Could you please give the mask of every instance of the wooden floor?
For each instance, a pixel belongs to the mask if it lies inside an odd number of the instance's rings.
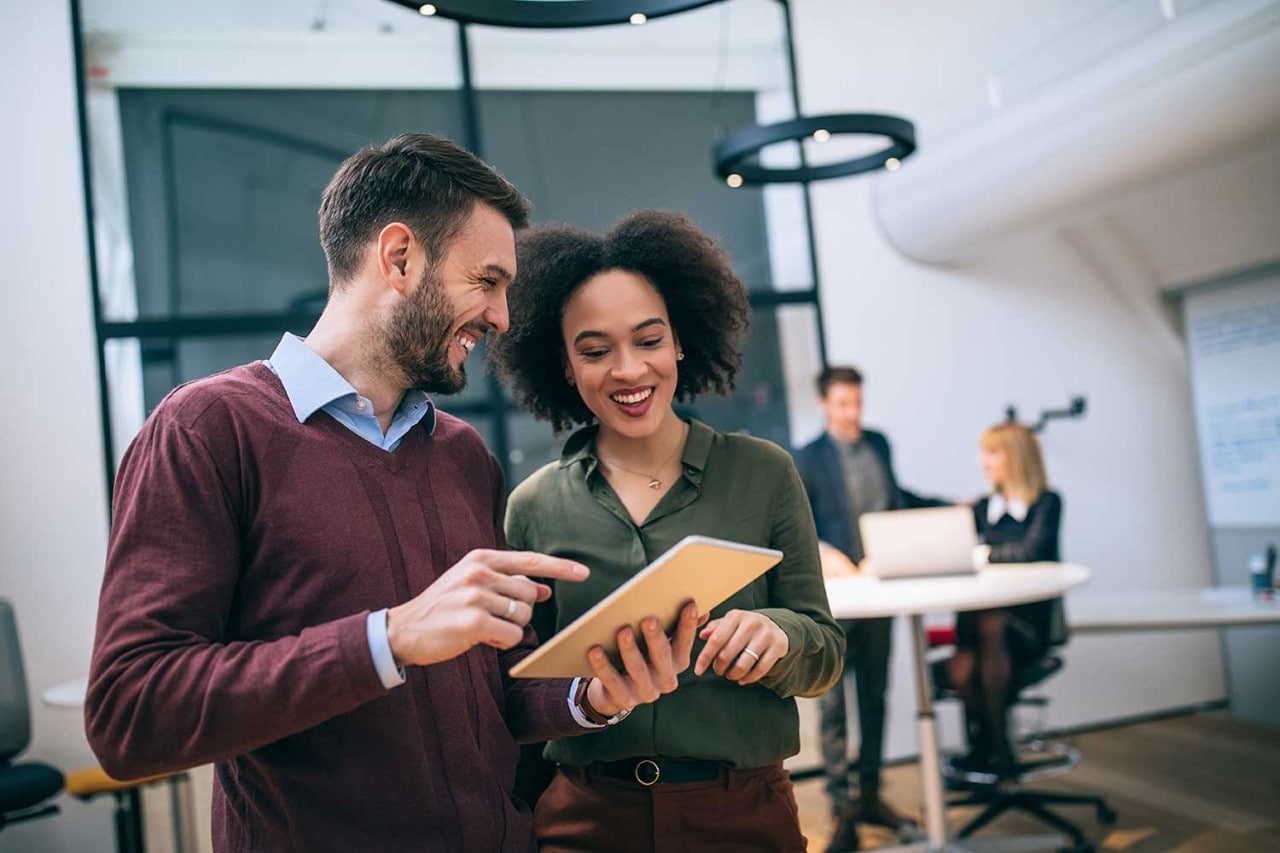
[[[1219,714],[1196,714],[1062,739],[1082,751],[1082,762],[1069,774],[1044,783],[1042,787],[1067,792],[1103,794],[1120,816],[1116,824],[1105,828],[1098,825],[1090,808],[1071,807],[1060,810],[1104,851],[1204,853],[1237,853],[1280,850],[1280,730],[1241,722]],[[833,826],[821,778],[796,784],[803,828],[813,850],[824,851]],[[920,789],[917,764],[890,767],[885,774],[885,798],[898,810],[917,818]],[[1008,813],[978,835],[982,838],[1014,834],[1042,834],[1049,831],[1032,818]],[[872,829],[861,836],[864,850],[893,843],[889,834]],[[974,813],[973,809],[954,809],[947,814],[953,830]]]
[[[1113,827],[1103,829],[1087,808],[1062,809],[1104,851],[1204,853],[1249,853],[1280,850],[1280,730],[1239,722],[1220,714],[1197,714],[1063,739],[1081,751],[1083,761],[1070,773],[1042,786],[1061,791],[1105,794],[1120,817]],[[821,778],[796,784],[802,822],[811,850],[824,851],[832,826]],[[918,766],[912,764],[888,768],[885,773],[886,798],[899,810],[917,817],[920,792]],[[166,788],[159,786],[147,790],[148,853],[169,853],[172,849]],[[194,772],[201,853],[209,850],[208,811],[212,781],[206,767]],[[979,834],[980,838],[1047,832],[1035,820],[1010,813]],[[888,833],[872,829],[862,836],[864,850],[894,842]],[[972,810],[949,811],[950,826],[957,828]]]

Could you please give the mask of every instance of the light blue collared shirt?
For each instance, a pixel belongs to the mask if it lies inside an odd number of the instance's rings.
[[[394,451],[409,431],[421,422],[430,434],[435,431],[435,408],[428,395],[421,391],[411,390],[405,392],[385,435],[370,400],[360,395],[353,386],[327,362],[295,335],[286,333],[266,364],[280,378],[299,423],[304,423],[318,411],[322,410],[349,429],[376,446],[388,451]]]
[[[341,424],[371,443],[389,452],[394,451],[412,428],[422,423],[429,433],[435,430],[435,406],[424,392],[409,389],[403,396],[385,435],[370,400],[364,397],[326,361],[295,335],[286,332],[266,364],[280,379],[299,423],[305,423],[318,411],[324,411]],[[404,672],[396,666],[387,636],[387,610],[383,609],[369,614],[366,627],[371,655],[382,685],[389,689],[405,683]]]
[[[285,333],[271,357],[265,363],[281,381],[298,421],[305,424],[317,411],[322,410],[348,429],[375,445],[389,452],[394,451],[412,428],[422,423],[429,433],[434,433],[436,408],[426,393],[415,390],[405,392],[385,435],[369,400],[363,396],[325,360],[296,335]],[[387,612],[386,608],[369,614],[366,625],[367,638],[373,663],[383,686],[389,690],[406,682],[404,671],[396,666],[388,640],[386,624]],[[575,678],[570,685],[568,700],[571,716],[584,728],[600,728],[586,718],[573,700],[580,679]]]

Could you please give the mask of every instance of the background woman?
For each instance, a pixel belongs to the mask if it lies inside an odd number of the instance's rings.
[[[818,696],[834,684],[840,673],[844,640],[827,607],[811,510],[789,455],[773,444],[678,417],[672,403],[701,393],[731,391],[750,312],[746,293],[719,247],[684,217],[648,210],[627,217],[603,237],[568,228],[534,230],[520,242],[518,279],[510,291],[511,330],[494,347],[495,365],[523,406],[558,429],[588,424],[568,438],[560,460],[543,467],[515,490],[506,516],[509,545],[582,560],[593,571],[587,583],[560,586],[537,618],[542,636],[565,626],[686,535],[703,534],[778,549],[786,555],[780,564],[716,609],[701,633],[693,668],[680,676],[679,688],[621,718],[596,718],[608,731],[549,743],[546,754],[559,768],[534,813],[541,850],[804,850],[794,797],[782,760],[800,748],[795,695]]]
[[[1056,599],[996,609],[961,613],[957,618],[957,652],[948,664],[948,680],[963,696],[972,748],[971,753],[955,763],[962,769],[1007,774],[1016,769],[1016,757],[1008,735],[1007,712],[1012,700],[1011,679],[1013,668],[1040,660],[1048,650],[1055,619],[1061,617],[1061,599]],[[1033,431],[1018,423],[1004,423],[987,429],[980,438],[981,464],[992,493],[975,503],[976,526],[988,561],[995,563],[1016,563],[1060,560],[1059,533],[1062,505],[1060,497],[1048,488],[1041,453]]]

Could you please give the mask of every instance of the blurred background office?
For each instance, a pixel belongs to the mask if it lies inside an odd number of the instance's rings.
[[[21,632],[33,723],[27,755],[63,769],[92,765],[78,711],[42,703],[40,693],[87,672],[108,524],[109,476],[148,412],[177,383],[267,355],[283,330],[305,333],[327,290],[314,215],[323,184],[349,152],[407,129],[442,133],[474,148],[532,198],[535,219],[598,228],[641,206],[682,210],[722,240],[753,296],[753,331],[736,395],[692,406],[706,422],[798,447],[823,428],[811,381],[824,363],[855,363],[874,379],[865,421],[893,435],[898,476],[930,493],[970,497],[982,491],[972,438],[1013,406],[1025,421],[1085,396],[1085,416],[1051,421],[1040,438],[1053,487],[1064,496],[1063,553],[1093,571],[1089,595],[1247,584],[1248,556],[1280,538],[1280,3],[1275,0],[791,0],[727,0],[643,23],[571,30],[522,30],[457,23],[385,0],[291,0],[207,3],[148,0],[0,0],[0,187],[0,398],[11,408],[0,429],[0,596],[12,601]],[[1241,725],[1227,749],[1280,759],[1274,682],[1280,670],[1280,627],[1094,633],[1073,638],[1064,672],[1047,686],[1050,728],[1079,732],[1211,708]],[[732,186],[712,170],[711,147],[727,131],[809,114],[887,112],[915,122],[919,151],[872,174],[806,183]],[[559,451],[560,440],[509,403],[495,383],[476,369],[465,393],[439,402],[478,427],[515,483]],[[112,850],[110,798],[0,831],[0,850]],[[1190,826],[1172,819],[1137,849],[1171,849],[1231,822],[1274,834],[1279,780],[1272,769],[1263,801],[1238,802]],[[917,752],[906,654],[894,657],[886,757],[907,760]],[[833,163],[881,144],[842,137],[804,142],[808,163]],[[147,790],[150,850],[170,849],[166,790]],[[816,709],[808,705],[799,769],[817,766]],[[766,149],[764,164],[797,165],[796,144]],[[207,826],[207,777],[196,777],[197,825]]]

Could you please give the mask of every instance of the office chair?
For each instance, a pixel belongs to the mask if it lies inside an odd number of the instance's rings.
[[[1002,780],[994,774],[962,771],[952,765],[950,758],[944,761],[943,774],[950,788],[964,794],[947,802],[948,807],[981,805],[986,807],[959,831],[958,838],[967,838],[1006,812],[1015,811],[1026,813],[1069,837],[1073,846],[1065,849],[1074,853],[1091,853],[1095,849],[1079,826],[1051,809],[1055,805],[1092,805],[1099,823],[1106,825],[1116,822],[1117,815],[1102,796],[1067,794],[1029,789],[1027,784],[1067,773],[1079,762],[1079,751],[1065,744],[1044,741],[1034,732],[1027,737],[1009,739],[1019,746],[1019,761],[1014,775]],[[1039,660],[1013,669],[1011,684],[1014,706],[1045,708],[1048,703],[1047,697],[1028,695],[1024,692],[1048,679],[1063,667],[1063,659],[1052,652]],[[960,694],[949,686],[946,658],[931,663],[936,699],[960,699]],[[1067,634],[1064,608],[1060,598],[1055,604],[1050,639],[1051,650],[1065,645]],[[930,634],[930,645],[954,642],[954,633],[934,629]]]
[[[9,600],[0,599],[0,832],[8,825],[57,814],[60,808],[49,801],[63,789],[64,781],[63,774],[54,768],[39,762],[14,762],[15,758],[30,745],[30,711],[25,673],[14,611]]]

